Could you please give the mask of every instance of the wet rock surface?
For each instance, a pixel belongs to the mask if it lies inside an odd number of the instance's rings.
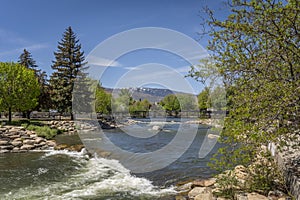
[[[207,179],[194,180],[180,184],[180,182],[177,187],[178,192],[180,193],[176,196],[176,200],[229,200],[230,198],[221,197],[219,192],[220,190],[220,185],[216,182],[217,178],[211,178]],[[270,191],[267,196],[254,192],[250,193],[241,190],[235,194],[234,197],[235,200],[291,200],[291,198],[287,195],[279,191]],[[234,174],[234,175],[241,184],[246,182],[249,177],[246,173],[246,168],[241,165],[234,167],[234,169],[230,171],[232,172],[226,171],[222,174],[217,175],[222,176],[228,173]]]
[[[8,126],[4,126],[0,128],[0,153],[20,153],[29,151],[34,150],[45,150],[56,146],[56,145],[55,141],[45,139],[36,135],[35,132],[26,130],[22,127]]]

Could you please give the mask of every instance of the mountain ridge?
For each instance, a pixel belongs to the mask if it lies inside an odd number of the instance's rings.
[[[158,88],[154,88],[142,87],[140,88],[104,88],[105,91],[109,93],[112,93],[119,94],[119,92],[123,89],[128,89],[131,94],[133,99],[137,100],[142,99],[140,100],[146,99],[152,103],[156,102],[160,102],[164,97],[171,94],[175,94],[192,95],[194,96],[194,94],[176,91],[173,91],[169,89]]]

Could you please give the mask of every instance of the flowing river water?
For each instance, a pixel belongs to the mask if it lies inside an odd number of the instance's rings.
[[[197,154],[209,127],[200,125],[198,128],[197,135],[187,151],[177,160],[163,169],[145,173],[134,174],[124,167],[118,160],[103,158],[95,156],[91,158],[83,152],[72,152],[64,150],[56,151],[23,153],[21,154],[16,153],[0,154],[0,200],[23,199],[33,200],[48,199],[95,199],[99,200],[118,199],[122,200],[137,199],[151,200],[160,199],[174,199],[176,193],[175,186],[178,181],[181,181],[212,176],[213,171],[206,164],[219,146],[218,143],[213,149],[205,158],[199,158]],[[145,139],[134,140],[120,129],[114,129],[105,131],[105,135],[113,142],[124,149],[130,150],[134,152],[141,152],[158,148],[168,144],[175,136],[179,123],[170,122],[164,124],[163,130],[151,138]],[[60,136],[56,139],[62,141],[66,140],[76,142],[76,136]],[[138,167],[145,167],[144,163],[140,163]],[[112,151],[112,154],[117,153]]]

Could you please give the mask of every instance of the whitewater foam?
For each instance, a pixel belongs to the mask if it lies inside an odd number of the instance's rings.
[[[60,182],[56,182],[33,185],[11,192],[5,195],[5,199],[53,199],[74,199],[97,198],[114,197],[114,195],[123,196],[127,199],[131,197],[150,199],[167,195],[171,195],[176,193],[175,189],[171,187],[163,189],[153,185],[152,182],[144,178],[133,176],[128,169],[121,165],[119,161],[95,157],[87,159],[85,151],[79,152],[73,152],[65,150],[61,150],[57,151],[51,151],[44,154],[41,159],[50,158],[57,155],[65,155],[70,157],[73,161],[81,163],[81,167],[70,176]],[[47,173],[48,169],[39,168],[37,174]]]

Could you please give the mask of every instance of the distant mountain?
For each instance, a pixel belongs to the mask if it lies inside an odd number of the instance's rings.
[[[180,94],[193,95],[191,94],[182,92],[174,91],[168,89],[152,88],[128,88],[131,93],[133,98],[136,100],[142,99],[140,100],[146,99],[152,103],[156,102],[160,102],[164,97],[170,94]],[[112,93],[114,90],[114,93],[118,94],[119,93],[121,89],[119,89],[105,88],[106,91],[110,93]]]

